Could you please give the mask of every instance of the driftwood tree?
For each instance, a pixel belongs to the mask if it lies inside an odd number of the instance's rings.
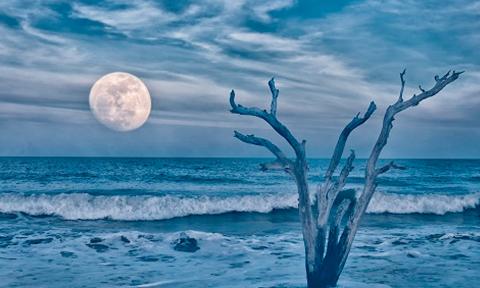
[[[279,95],[273,77],[268,83],[271,94],[271,106],[269,111],[253,107],[245,107],[235,102],[235,91],[231,91],[230,98],[231,112],[235,114],[258,117],[268,123],[279,135],[285,139],[294,151],[295,159],[288,158],[277,145],[266,139],[252,135],[245,135],[235,130],[234,136],[243,142],[264,147],[274,154],[276,160],[269,163],[261,164],[262,170],[282,170],[291,175],[296,181],[299,199],[299,214],[301,222],[305,250],[307,282],[309,288],[330,287],[335,286],[345,264],[361,219],[376,189],[376,180],[379,175],[393,169],[405,169],[391,162],[384,166],[377,167],[378,158],[386,144],[392,128],[392,124],[397,114],[409,108],[417,105],[422,101],[437,94],[446,86],[457,79],[462,72],[446,73],[443,77],[435,76],[435,85],[428,91],[419,86],[420,93],[405,101],[403,95],[405,84],[405,69],[400,75],[401,85],[399,99],[387,108],[384,116],[382,129],[367,161],[363,191],[357,194],[354,190],[344,190],[348,175],[352,171],[355,154],[352,150],[338,176],[334,177],[335,172],[340,163],[348,137],[352,131],[367,121],[376,109],[375,103],[371,102],[367,110],[363,115],[357,114],[345,127],[339,137],[327,170],[324,177],[324,182],[318,185],[316,193],[310,194],[307,178],[308,168],[306,156],[306,140],[299,141],[277,117],[277,100]]]

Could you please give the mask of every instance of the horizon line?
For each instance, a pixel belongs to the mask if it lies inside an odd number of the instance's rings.
[[[67,155],[69,156],[51,155],[47,156],[43,155],[37,155],[27,156],[23,155],[15,156],[0,155],[0,158],[88,158],[92,159],[96,158],[103,159],[101,158],[118,159],[274,159],[274,157],[256,156],[97,156],[81,156]],[[480,160],[480,158],[470,157],[427,157],[423,158],[417,157],[387,157],[385,158],[378,158],[381,160]],[[330,157],[307,157],[307,159],[318,160],[327,160],[332,158]],[[367,160],[369,157],[359,157],[355,160]],[[347,157],[341,158],[346,159]]]

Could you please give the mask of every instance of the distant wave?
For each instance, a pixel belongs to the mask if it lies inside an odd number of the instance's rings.
[[[101,178],[104,180],[117,181],[126,179],[115,175],[100,175],[88,172],[69,172],[41,173],[34,174],[32,173],[13,173],[15,172],[3,173],[0,172],[0,180],[8,181],[9,180],[16,180],[46,182],[61,182],[71,180],[69,181],[89,180],[95,178]],[[250,184],[253,182],[242,178],[228,177],[223,176],[219,177],[206,175],[201,175],[199,176],[187,174],[182,174],[178,175],[165,173],[159,172],[161,173],[152,174],[145,177],[144,181],[156,183],[161,182],[193,183],[200,184]]]
[[[249,184],[253,182],[241,178],[221,177],[206,176],[204,175],[200,176],[196,176],[187,174],[183,175],[176,175],[172,174],[172,175],[164,173],[160,173],[148,179],[153,182],[159,182],[163,181],[174,182],[181,182],[204,183],[208,184],[212,183],[223,184],[221,183],[242,184]]]
[[[63,194],[49,195],[44,194],[34,195],[28,195],[9,193],[0,194],[0,213],[23,213],[36,216],[41,215],[48,215],[57,216],[70,220],[87,220],[102,219],[125,220],[160,220],[195,215],[219,214],[230,212],[249,212],[268,213],[276,209],[292,209],[297,207],[297,194],[280,194],[252,195],[224,197],[210,197],[206,196],[196,197],[161,196],[125,196],[96,196],[84,193]],[[461,195],[402,195],[377,192],[374,196],[367,210],[368,213],[388,213],[407,214],[416,213],[441,215],[451,212],[462,212],[480,205],[480,193]]]

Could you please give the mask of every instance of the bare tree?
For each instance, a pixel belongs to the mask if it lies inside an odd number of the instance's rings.
[[[344,190],[348,175],[352,171],[355,154],[352,150],[338,176],[333,177],[341,160],[348,137],[352,131],[367,121],[376,109],[376,104],[372,101],[364,115],[357,114],[345,127],[339,137],[322,184],[318,185],[315,197],[311,197],[307,178],[308,167],[306,156],[306,140],[299,142],[289,130],[276,116],[279,91],[276,87],[273,77],[268,83],[271,94],[271,104],[270,111],[260,109],[256,107],[245,107],[235,102],[235,91],[231,91],[230,97],[231,113],[257,117],[268,123],[279,135],[285,139],[294,151],[295,159],[288,158],[277,145],[266,139],[251,135],[246,135],[236,131],[233,136],[246,143],[265,147],[276,157],[275,161],[261,165],[262,170],[282,170],[291,175],[296,181],[299,198],[299,214],[301,222],[305,250],[307,282],[309,288],[330,287],[335,286],[342,271],[350,250],[361,219],[375,191],[377,176],[392,169],[405,169],[392,162],[384,166],[377,168],[377,163],[381,152],[385,146],[393,125],[394,117],[400,112],[417,105],[422,101],[435,95],[449,84],[457,79],[463,72],[446,73],[443,77],[435,76],[435,84],[430,90],[425,90],[420,86],[421,93],[404,101],[403,96],[405,82],[404,78],[405,70],[400,75],[401,85],[400,94],[397,101],[388,107],[384,115],[382,129],[367,161],[363,191],[358,195],[353,190]]]

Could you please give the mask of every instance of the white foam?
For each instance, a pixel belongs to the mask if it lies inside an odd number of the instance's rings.
[[[367,209],[367,213],[384,213],[407,214],[415,213],[443,215],[450,212],[462,212],[468,209],[474,208],[480,204],[480,193],[475,193],[463,195],[436,195],[432,194],[414,195],[382,193],[378,192],[374,194],[374,195]]]
[[[10,194],[0,194],[0,212],[7,213],[23,212],[32,215],[55,215],[71,220],[80,219],[87,220],[98,219],[131,220],[160,220],[192,215],[215,214],[230,212],[254,212],[267,213],[275,209],[295,208],[297,204],[297,196],[293,194],[283,195],[258,195],[234,196],[225,198],[204,196],[200,197],[183,198],[174,196],[95,196],[83,193],[48,195],[18,195]]]
[[[448,233],[444,235],[437,239],[443,240],[458,239],[469,239],[473,240],[478,239],[480,240],[480,233],[472,232],[466,232],[464,233]]]
[[[175,280],[164,280],[166,281],[161,281],[149,283],[143,284],[136,286],[137,287],[141,288],[154,287],[158,287],[162,286],[166,284],[170,284],[178,282]]]
[[[15,213],[20,212],[32,215],[54,215],[70,220],[80,219],[85,220],[104,219],[125,220],[160,220],[193,215],[216,214],[231,212],[251,212],[268,213],[275,209],[297,208],[297,194],[274,194],[221,197],[210,197],[206,196],[196,197],[161,196],[97,196],[81,193],[49,195],[45,194],[29,195],[6,193],[0,195],[0,213]],[[480,193],[476,193],[464,195],[402,195],[377,192],[374,196],[367,210],[368,213],[394,213],[401,214],[418,213],[442,215],[449,212],[462,212],[467,209],[480,205]]]

